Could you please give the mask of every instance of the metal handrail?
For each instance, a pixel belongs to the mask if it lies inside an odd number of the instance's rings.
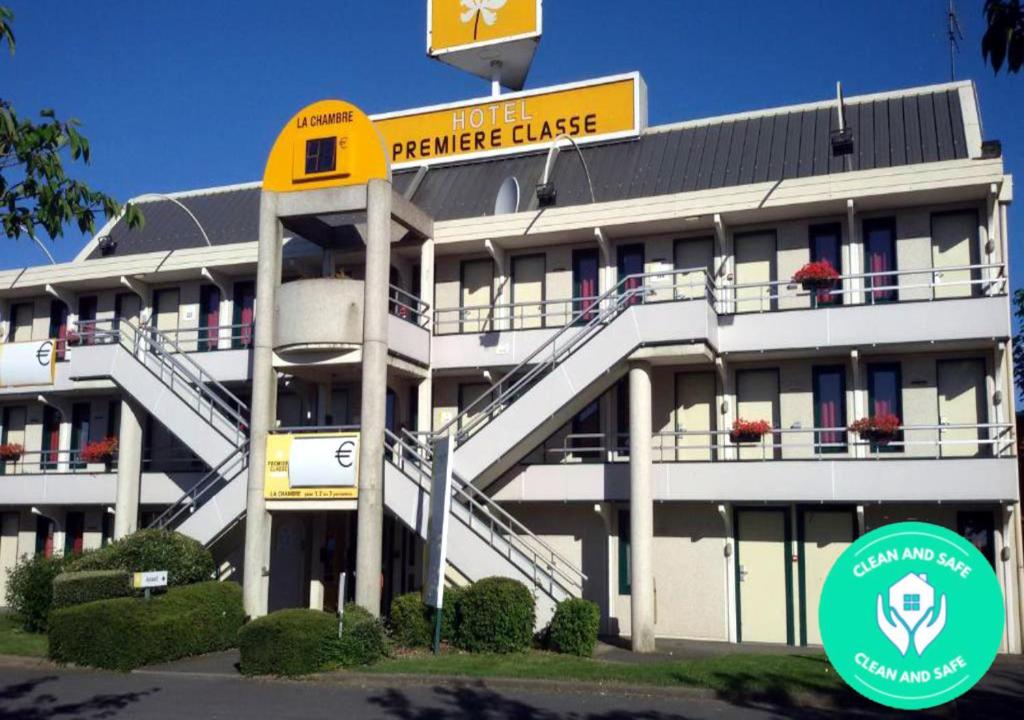
[[[89,462],[82,457],[83,449],[22,450],[17,460],[0,458],[0,475],[84,474],[101,472],[95,466],[106,466],[106,462]],[[116,465],[117,459],[116,451],[111,459],[111,463]],[[108,472],[105,468],[102,472]]]
[[[652,278],[694,273],[700,273],[704,279],[702,283],[686,283],[686,287],[704,287],[704,298],[714,301],[714,289],[704,268],[686,269],[628,275],[594,301],[574,314],[573,321],[557,331],[489,389],[436,432],[438,436],[447,434],[451,428],[456,428],[455,437],[457,445],[467,438],[472,432],[505,406],[509,397],[525,391],[538,379],[548,373],[569,354],[592,337],[596,332],[626,309],[635,304],[643,303],[648,295],[676,287],[672,285],[651,288],[645,281]],[[505,390],[501,389],[511,378],[515,378],[522,371],[522,376],[515,379]],[[557,343],[568,334],[568,341],[560,349]],[[681,301],[695,300],[700,296],[677,298]],[[538,356],[550,352],[550,357],[537,361]],[[494,396],[487,406],[480,407],[489,396]],[[628,286],[639,281],[635,287]]]
[[[488,529],[489,544],[495,548],[494,537],[501,537],[511,552],[513,548],[536,568],[541,567],[553,583],[557,576],[579,595],[587,578],[586,574],[509,513],[491,498],[453,472],[453,498],[460,500],[469,512],[470,524],[475,511],[486,518],[490,525]],[[405,460],[411,460],[419,473],[428,479],[432,477],[432,449],[414,434],[405,433],[411,444],[389,430],[385,430],[386,439],[390,442],[391,462],[401,469],[401,463]],[[523,536],[542,548],[544,555],[539,554],[537,548],[524,541]],[[429,491],[430,487],[418,482],[421,488]]]
[[[937,448],[937,456],[944,447],[957,446],[991,447],[995,457],[1006,457],[1006,452],[1014,449],[1011,434],[1014,425],[1007,423],[950,423],[942,424],[901,425],[895,435],[904,435],[904,439],[893,439],[882,445],[875,441],[853,438],[858,434],[844,427],[775,428],[763,438],[771,437],[771,442],[757,441],[746,443],[734,442],[731,430],[677,430],[652,433],[652,452],[656,455],[655,462],[680,462],[676,459],[664,460],[665,454],[699,451],[733,451],[698,462],[738,460],[736,449],[762,450],[761,456],[744,459],[759,461],[775,460],[774,451],[812,449],[816,452],[823,449],[848,450],[863,447],[875,450],[870,459],[884,458],[886,453],[877,451],[879,447],[899,448],[928,446]],[[560,447],[545,447],[545,453],[564,456],[609,453],[615,453],[620,462],[628,457],[629,447],[618,442],[629,433],[615,433],[616,443],[609,447],[604,442],[606,433],[571,433],[564,436]],[[838,442],[785,442],[782,435],[834,435],[845,438]],[[965,430],[988,431],[989,437],[960,440],[942,438],[942,432],[952,430]],[[917,432],[935,432],[939,437],[923,440],[905,439],[905,435]],[[678,440],[685,438],[708,438],[707,444],[680,445]],[[835,455],[825,453],[814,456],[819,460],[835,459]],[[602,441],[573,448],[573,441]],[[850,456],[851,460],[864,459]]]
[[[159,330],[165,337],[173,338],[179,343],[187,342],[206,343],[208,347],[195,350],[185,350],[185,352],[205,352],[218,350],[235,349],[234,342],[241,341],[252,334],[253,323],[236,323],[224,325],[201,325],[194,327],[167,329]],[[112,340],[112,334],[121,323],[131,322],[128,318],[116,317],[110,319],[96,320],[81,320],[76,323],[75,333],[78,337],[67,341],[71,347],[86,345],[99,344],[95,341]],[[111,330],[99,330],[100,324],[111,325]],[[152,328],[152,325],[140,324],[140,327]]]
[[[218,410],[223,420],[230,422],[234,431],[234,441],[237,446],[243,442],[248,430],[248,408],[245,403],[212,376],[197,362],[181,349],[179,345],[159,330],[146,326],[141,328],[126,320],[122,320],[115,332],[124,342],[124,327],[132,334],[130,350],[137,356],[142,346],[158,358],[162,364],[171,370],[171,378],[167,385],[173,392],[175,388],[174,377],[179,375],[196,395],[195,411],[203,417],[203,400],[209,405],[209,424],[216,428],[215,418]]]
[[[223,483],[227,483],[240,472],[244,471],[248,467],[249,453],[249,442],[245,441],[228,454],[216,467],[212,469],[193,485],[150,523],[149,528],[165,528],[176,522],[181,515],[194,510],[202,499],[209,495],[212,489]],[[229,473],[234,469],[238,470],[229,479]],[[239,466],[234,468],[237,462],[241,462]]]
[[[389,287],[389,305],[392,315],[405,319],[422,328],[427,328],[430,323],[430,308],[429,304],[412,294],[392,284]],[[407,311],[409,317],[405,317],[399,312],[394,312],[395,308]]]

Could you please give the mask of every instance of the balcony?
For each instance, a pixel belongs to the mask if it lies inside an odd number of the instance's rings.
[[[834,288],[814,291],[803,289],[798,283],[778,281],[736,285],[705,278],[705,270],[693,269],[631,275],[619,282],[620,288],[643,289],[640,304],[675,303],[707,295],[712,321],[704,339],[719,353],[757,353],[774,350],[845,348],[869,345],[1005,339],[1011,336],[1005,265],[997,264],[972,265],[843,275]],[[576,323],[592,298],[577,298],[518,304],[440,308],[434,311],[434,367],[441,368],[504,366],[521,363],[565,326]]]
[[[859,440],[845,428],[777,429],[757,443],[733,443],[727,431],[656,433],[652,438],[654,497],[661,501],[799,502],[962,501],[1016,502],[1019,496],[1012,425],[987,423],[983,424],[908,425],[901,427],[896,439],[883,444]],[[569,434],[543,447],[543,463],[521,465],[509,474],[509,480],[495,496],[502,501],[627,501],[629,497],[628,435],[619,434],[612,443],[604,433]]]

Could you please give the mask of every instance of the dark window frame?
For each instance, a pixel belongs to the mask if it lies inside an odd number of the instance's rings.
[[[838,373],[840,380],[840,397],[838,413],[838,427],[845,427],[847,420],[847,384],[846,367],[840,364],[812,366],[812,398],[814,417],[814,427],[821,427],[820,406],[820,380],[823,375],[834,373]],[[818,431],[814,431],[814,450],[816,454],[828,454],[843,453],[847,451],[848,433],[844,430],[834,432],[837,437],[833,443],[842,445],[834,447],[821,447],[820,443],[826,442]],[[832,440],[828,438],[829,445],[833,444]]]
[[[864,367],[867,379],[868,401],[868,417],[875,415],[876,379],[875,374],[879,372],[887,372],[891,371],[895,373],[895,384],[897,389],[893,414],[900,418],[901,426],[905,421],[903,414],[903,380],[901,363],[897,361],[885,361],[881,362],[869,363]],[[904,448],[900,445],[895,446],[872,443],[871,448],[878,452],[891,453],[899,453],[904,452]],[[902,442],[905,434],[900,430],[893,439],[898,442]]]
[[[868,242],[868,235],[875,230],[889,230],[890,238],[892,266],[887,272],[891,273],[892,279],[891,285],[899,286],[899,272],[897,222],[894,216],[864,219],[862,223],[861,234],[863,253],[863,270],[865,274],[872,272],[870,268],[870,256]],[[873,282],[878,278],[868,277],[864,281],[865,303],[872,304],[899,302],[899,290],[897,286],[887,290],[875,291],[871,289]]]

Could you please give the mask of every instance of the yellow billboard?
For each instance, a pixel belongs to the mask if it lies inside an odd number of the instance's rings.
[[[371,116],[384,140],[391,166],[395,168],[494,156],[523,150],[531,146],[548,146],[558,135],[568,135],[581,143],[636,136],[646,123],[646,91],[638,72],[589,81],[471,101]]]
[[[540,36],[542,12],[540,0],[428,0],[428,54],[433,56],[476,45],[510,41]]]
[[[300,434],[284,433],[267,435],[264,496],[268,500],[333,500],[358,498],[359,432],[337,432]]]
[[[326,100],[311,104],[296,114],[281,131],[267,160],[263,181],[263,190],[281,192],[317,189],[346,185],[364,184],[371,179],[386,179],[389,175],[387,160],[378,134],[373,124],[359,108],[341,100]]]

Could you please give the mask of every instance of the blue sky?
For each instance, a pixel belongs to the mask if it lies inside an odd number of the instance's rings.
[[[172,3],[107,1],[0,0],[15,11],[16,56],[0,55],[0,92],[21,114],[52,106],[62,117],[79,117],[92,144],[93,164],[75,172],[95,186],[123,199],[149,191],[170,191],[260,179],[265,157],[278,131],[296,109],[325,96],[349,99],[371,114],[487,94],[487,83],[425,58],[425,0],[180,0]],[[850,95],[949,80],[944,0],[785,1],[651,0],[644,2],[546,0],[545,34],[528,80],[529,88],[634,70],[642,71],[649,88],[650,123],[654,124],[833,97],[836,79]],[[978,82],[985,137],[1002,140],[1009,172],[1019,170],[1024,144],[1024,76],[995,76],[981,61],[982,0],[957,0],[965,36],[957,76]],[[39,250],[24,241],[7,245],[0,257],[0,268],[45,262]],[[74,227],[51,247],[58,260],[72,259],[84,240]],[[1011,233],[1024,232],[1024,210],[1011,209]],[[1024,260],[1016,260],[1014,277],[1024,278]]]

